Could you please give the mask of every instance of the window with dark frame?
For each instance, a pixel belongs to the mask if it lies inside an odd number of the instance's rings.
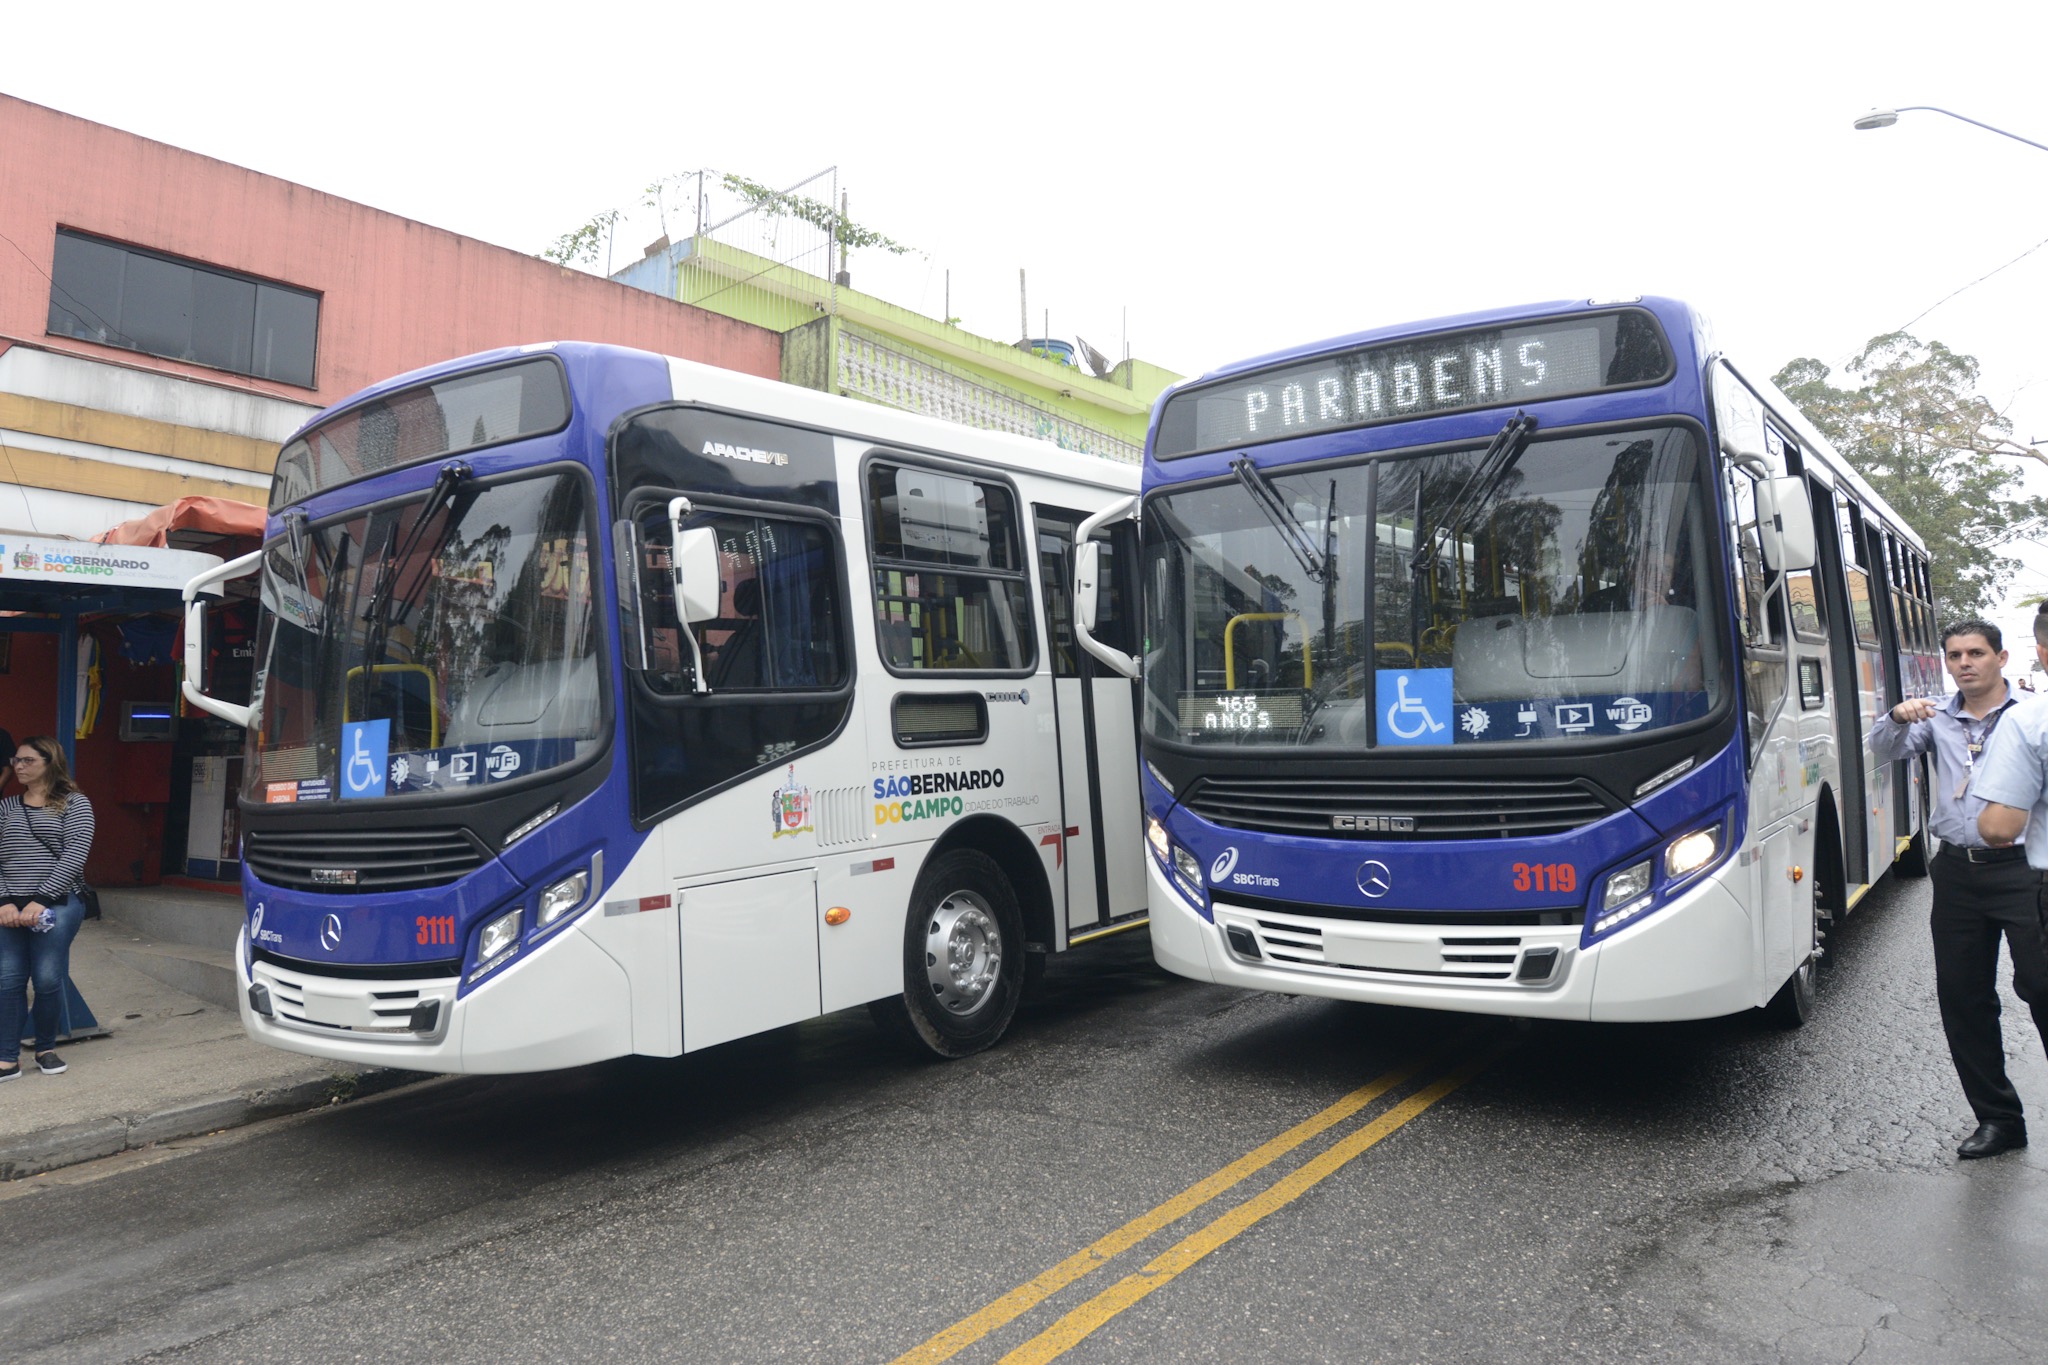
[[[953,670],[1004,673],[1029,672],[1037,663],[1023,533],[1014,496],[1005,484],[914,466],[875,462],[867,470],[873,584],[880,651],[891,671]]]
[[[319,294],[59,228],[56,233],[47,332],[305,388],[313,388],[320,298]]]

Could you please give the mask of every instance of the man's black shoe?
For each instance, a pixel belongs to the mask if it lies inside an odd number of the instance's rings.
[[[1994,1156],[2013,1149],[2022,1148],[2028,1144],[2024,1125],[2011,1121],[1991,1120],[1983,1122],[1971,1136],[1963,1141],[1957,1149],[1959,1158],[1967,1160]]]

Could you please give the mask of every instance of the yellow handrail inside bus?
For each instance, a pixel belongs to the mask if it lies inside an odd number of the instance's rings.
[[[1241,623],[1292,620],[1301,625],[1303,636],[1303,687],[1308,688],[1313,686],[1311,653],[1305,621],[1298,612],[1280,612],[1276,613],[1246,613],[1233,616],[1225,627],[1224,646],[1226,673],[1226,690],[1236,690],[1234,662],[1234,632]]]
[[[381,664],[374,667],[373,675],[401,673],[418,673],[424,677],[427,690],[426,698],[430,728],[429,748],[438,748],[440,737],[436,681],[432,670],[426,666],[417,664]],[[349,712],[349,702],[354,693],[355,684],[364,671],[361,665],[348,670],[343,699],[343,721],[355,719]]]

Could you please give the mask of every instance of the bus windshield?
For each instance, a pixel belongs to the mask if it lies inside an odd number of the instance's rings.
[[[1532,439],[1514,423],[1492,446],[1297,470],[1240,468],[1238,479],[1158,495],[1145,504],[1146,735],[1172,744],[1312,747],[1325,751],[1592,738],[1641,733],[1709,715],[1727,691],[1703,459],[1692,429],[1676,425]]]
[[[592,592],[586,483],[571,473],[490,484],[445,481],[422,499],[362,512],[311,529],[288,517],[286,533],[268,545],[262,568],[263,613],[252,715],[248,793],[260,802],[374,798],[493,785],[567,762],[596,749],[602,734],[597,618]]]

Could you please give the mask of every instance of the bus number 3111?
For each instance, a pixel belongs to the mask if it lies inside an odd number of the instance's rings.
[[[1513,868],[1513,888],[1518,891],[1573,892],[1576,887],[1576,870],[1573,864],[1538,864],[1514,863]]]

